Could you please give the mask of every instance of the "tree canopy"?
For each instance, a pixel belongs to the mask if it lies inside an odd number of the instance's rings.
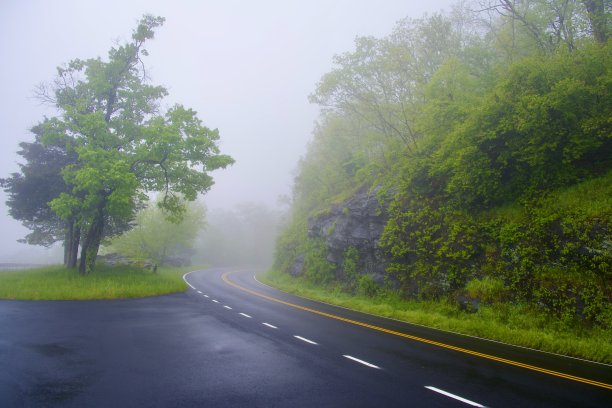
[[[35,142],[20,142],[21,149],[16,153],[25,159],[25,163],[20,164],[20,173],[13,173],[10,177],[0,180],[0,185],[10,194],[7,203],[10,215],[21,222],[32,231],[22,241],[30,244],[48,246],[65,238],[65,224],[51,209],[47,203],[69,189],[65,183],[61,174],[63,167],[76,163],[77,158],[75,152],[67,152],[62,142],[46,145],[40,141],[40,126],[31,129],[35,136]]]
[[[68,266],[76,266],[76,248],[81,247],[79,270],[82,274],[92,270],[102,238],[116,226],[127,225],[147,200],[147,192],[157,191],[163,193],[158,205],[167,217],[179,222],[185,211],[185,201],[194,201],[198,194],[207,192],[214,183],[209,172],[232,164],[234,159],[220,153],[218,146],[219,131],[205,127],[195,111],[178,104],[165,111],[160,110],[160,102],[168,93],[164,87],[151,85],[147,81],[143,58],[148,55],[145,44],[154,37],[155,29],[163,24],[165,18],[146,15],[141,19],[130,40],[124,44],[110,49],[107,60],[96,58],[84,60],[76,59],[57,69],[57,76],[53,84],[39,87],[38,97],[58,108],[59,115],[44,119],[38,126],[41,144],[47,147],[52,146],[75,157],[74,161],[61,167],[60,172],[66,187],[47,204],[64,223],[69,235],[65,242]],[[10,188],[6,191],[14,198],[18,193]]]

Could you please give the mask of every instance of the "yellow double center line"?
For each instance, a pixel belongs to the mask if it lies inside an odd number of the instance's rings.
[[[291,307],[348,323],[405,338],[437,346],[495,361],[558,377],[567,379],[607,389],[612,390],[612,384],[605,383],[559,372],[527,364],[459,347],[415,336],[354,320],[302,306],[275,298],[241,286],[229,280],[228,275],[232,272],[228,272],[222,275],[223,281],[232,286],[238,289],[256,296]]]

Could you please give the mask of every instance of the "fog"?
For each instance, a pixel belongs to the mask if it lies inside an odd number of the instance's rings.
[[[196,110],[206,126],[220,129],[222,152],[231,155],[237,162],[231,168],[213,173],[216,183],[203,200],[210,211],[230,211],[249,201],[279,211],[279,197],[291,193],[292,172],[305,148],[319,110],[306,100],[321,76],[332,68],[332,55],[352,50],[354,37],[368,35],[379,37],[388,34],[397,20],[408,16],[416,18],[448,7],[453,2],[448,0],[411,1],[399,0],[220,1],[67,1],[1,0],[0,5],[0,75],[3,84],[1,116],[0,178],[18,170],[18,142],[34,140],[29,129],[45,116],[52,116],[56,112],[33,97],[36,84],[53,81],[57,66],[76,58],[106,57],[108,49],[117,41],[128,40],[141,15],[148,13],[165,17],[166,21],[147,46],[150,56],[144,60],[151,83],[166,86],[170,93],[164,104],[181,103]],[[0,229],[0,262],[60,262],[62,252],[17,243],[28,231],[9,216],[3,191],[0,195]]]

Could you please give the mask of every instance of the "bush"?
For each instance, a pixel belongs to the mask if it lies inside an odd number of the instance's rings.
[[[380,288],[375,282],[371,275],[361,275],[358,280],[358,294],[368,297],[373,297],[377,295],[380,289]]]
[[[342,270],[344,277],[346,285],[350,288],[354,287],[357,279],[358,271],[359,254],[357,249],[351,246],[345,251],[342,266]]]
[[[482,251],[479,242],[482,233],[471,215],[465,212],[453,209],[423,197],[408,198],[399,194],[389,211],[390,218],[380,241],[381,246],[390,260],[388,271],[400,284],[408,296],[426,299],[435,299],[449,294],[463,287],[475,270],[476,261]]]
[[[537,277],[537,282],[534,292],[534,302],[545,309],[548,313],[562,320],[567,321],[575,319],[601,323],[605,323],[604,309],[606,308],[603,291],[594,276],[586,271],[569,271],[564,268],[542,268]]]
[[[307,244],[307,248],[305,253],[304,262],[305,277],[312,282],[316,284],[326,284],[331,282],[335,277],[334,273],[336,268],[335,264],[327,260],[327,249],[323,240],[310,239]]]
[[[483,277],[485,278],[471,280],[466,286],[466,291],[469,297],[487,303],[494,303],[501,302],[507,299],[508,292],[503,280],[499,278],[489,277]]]

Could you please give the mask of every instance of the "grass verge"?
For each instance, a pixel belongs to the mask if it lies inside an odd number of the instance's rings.
[[[559,321],[520,305],[502,304],[481,306],[476,313],[467,313],[460,310],[458,306],[444,301],[436,302],[410,301],[402,299],[395,294],[382,292],[375,296],[354,295],[344,292],[339,285],[327,287],[316,286],[300,278],[292,278],[286,274],[273,271],[258,277],[261,281],[284,291],[314,300],[325,302],[363,312],[435,328],[489,339],[540,350],[604,363],[612,364],[612,329],[577,327],[571,323]]]
[[[75,270],[69,270],[62,266],[49,266],[51,267],[0,272],[0,299],[25,300],[75,300],[135,298],[160,295],[185,291],[187,287],[182,278],[183,274],[198,267],[159,267],[156,274],[146,269],[123,266],[112,267],[104,266],[97,266],[93,273],[83,277]]]

